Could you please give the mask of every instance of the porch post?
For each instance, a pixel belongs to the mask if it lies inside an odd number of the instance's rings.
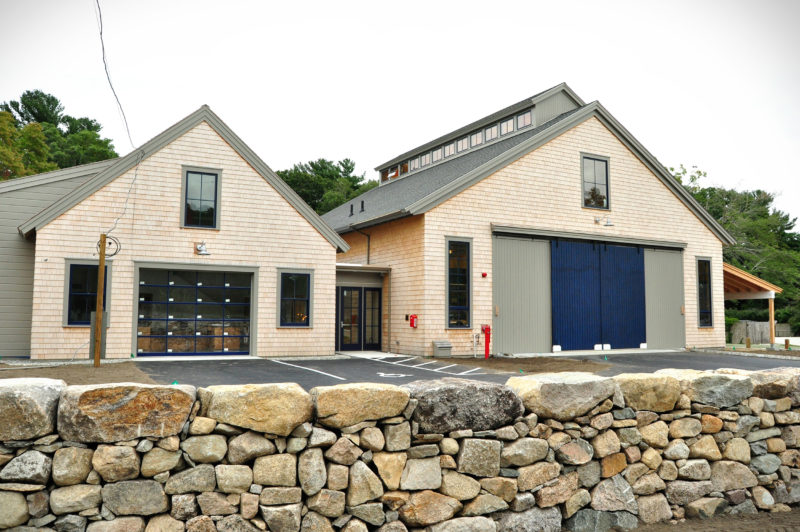
[[[774,297],[768,299],[769,309],[769,321],[770,341],[770,345],[773,346],[775,342],[775,327],[774,304]]]

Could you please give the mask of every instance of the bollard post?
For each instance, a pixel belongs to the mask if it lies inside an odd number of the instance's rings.
[[[746,337],[745,341],[746,345],[746,348],[749,349],[751,348],[751,339],[750,337]]]

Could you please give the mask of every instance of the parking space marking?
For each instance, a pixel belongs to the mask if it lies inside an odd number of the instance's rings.
[[[293,364],[286,362],[273,359],[269,359],[273,362],[284,365],[317,373],[331,377],[339,380],[346,381],[346,378],[341,377],[315,369]]]
[[[444,370],[455,366],[460,367],[456,364],[452,364],[442,367],[435,368],[433,367],[421,367],[427,364],[433,364],[435,361],[426,362],[418,365],[405,364],[401,363],[410,360],[415,360],[419,358],[417,357],[404,358],[399,361],[393,361],[364,356],[348,353],[348,356],[359,359],[384,363],[411,369],[412,368],[436,373],[456,376],[458,375],[471,374],[471,376],[484,375],[488,373],[471,373],[482,368],[475,368],[459,373],[443,371]]]

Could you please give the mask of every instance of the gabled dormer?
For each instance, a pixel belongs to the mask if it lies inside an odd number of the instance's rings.
[[[489,115],[445,135],[402,154],[376,167],[379,174],[381,185],[431,167],[528,131],[564,113],[585,105],[582,99],[569,88],[565,82]]]

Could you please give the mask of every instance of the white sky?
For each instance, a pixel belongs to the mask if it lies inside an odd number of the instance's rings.
[[[565,80],[586,102],[598,100],[667,166],[694,165],[709,172],[708,184],[745,189],[761,188],[778,194],[776,206],[800,218],[800,178],[796,158],[800,153],[800,30],[800,2],[792,0],[632,1],[353,2],[340,1],[288,2],[101,0],[105,25],[105,42],[112,78],[127,115],[135,144],[139,145],[206,103],[275,170],[320,157],[338,160],[349,156],[370,179],[376,177],[373,167],[405,151]],[[15,99],[25,90],[40,89],[58,96],[70,115],[97,118],[121,155],[131,150],[113,97],[104,76],[93,0],[0,0],[0,101]]]

